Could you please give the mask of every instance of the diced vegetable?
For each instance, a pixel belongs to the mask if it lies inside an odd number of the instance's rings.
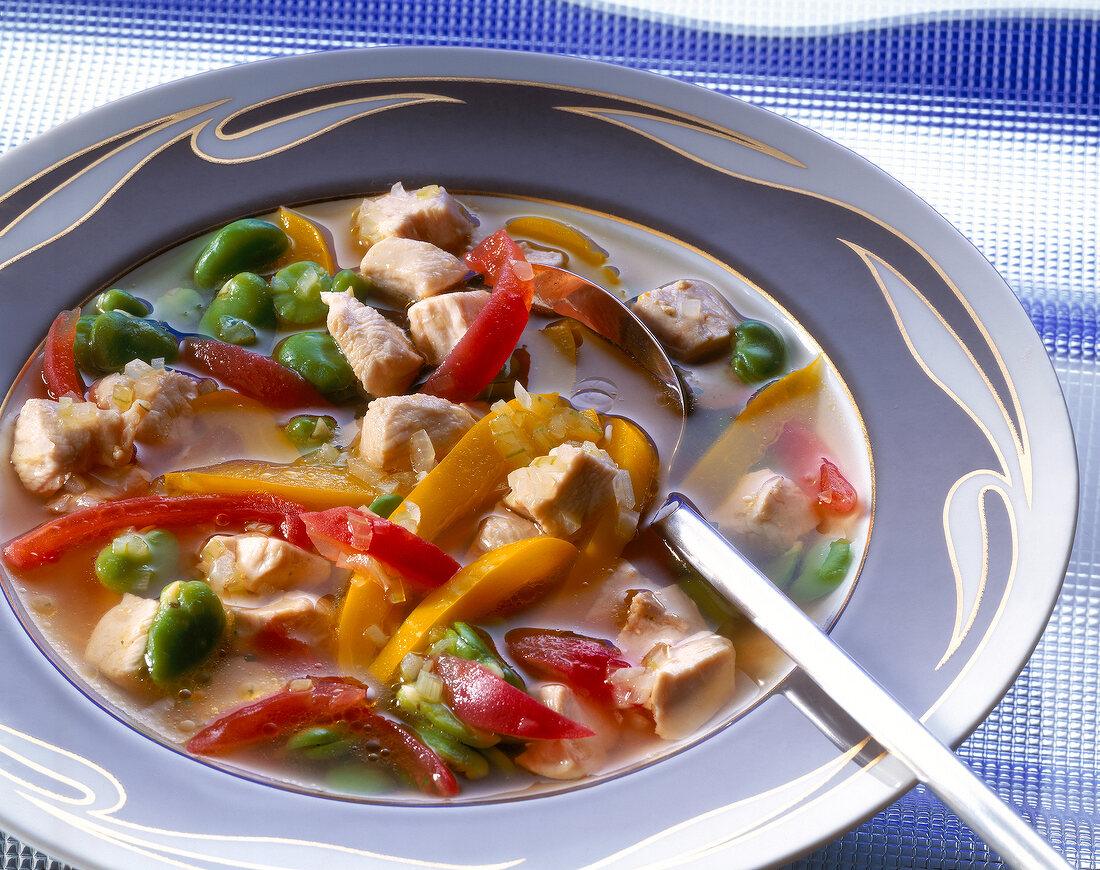
[[[256,329],[273,329],[276,323],[271,292],[266,280],[252,272],[243,272],[235,275],[224,283],[208,307],[200,322],[200,327],[203,332],[220,340],[239,345],[254,344],[257,339]],[[243,330],[238,325],[243,323],[248,328]]]
[[[423,599],[398,628],[371,665],[370,670],[380,680],[390,682],[406,654],[426,647],[431,629],[456,621],[465,621],[507,610],[518,601],[532,601],[562,579],[576,557],[576,548],[566,541],[548,537],[539,537],[520,541],[492,550],[458,571],[449,581]]]
[[[325,321],[329,308],[321,299],[321,293],[331,290],[332,278],[326,270],[315,262],[303,261],[293,263],[280,269],[270,281],[275,310],[280,322],[294,326],[311,326]]]
[[[322,394],[331,395],[345,393],[357,383],[356,375],[334,339],[328,332],[317,331],[296,333],[282,340],[275,348],[273,356],[276,361],[299,374]]]
[[[337,659],[341,667],[354,672],[368,667],[386,638],[385,630],[389,625],[395,606],[381,580],[370,574],[354,572],[340,607],[337,629]]]
[[[98,504],[46,522],[5,545],[2,555],[11,568],[27,570],[58,560],[65,552],[109,536],[125,528],[152,526],[191,526],[208,523],[220,525],[262,523],[274,526],[285,540],[298,546],[309,547],[309,540],[301,520],[301,506],[275,496],[258,494],[241,496],[197,495],[179,497],[145,496]]]
[[[294,408],[324,406],[330,404],[305,378],[268,357],[225,342],[210,339],[190,338],[183,345],[183,358],[202,372],[216,378],[229,387],[275,408]]]
[[[756,383],[777,375],[786,364],[787,354],[785,342],[776,330],[768,324],[754,320],[744,320],[734,328],[731,339],[732,347],[731,365],[738,377],[746,383]]]
[[[285,207],[279,207],[276,218],[290,241],[289,247],[275,266],[281,268],[295,261],[313,261],[331,275],[335,270],[336,265],[328,240],[320,227],[300,213]]]
[[[836,465],[827,459],[822,458],[817,485],[817,502],[823,509],[836,514],[844,514],[853,510],[857,500],[856,492],[854,488],[844,477]]]
[[[369,505],[369,509],[374,513],[384,518],[389,518],[396,508],[403,502],[403,497],[395,493],[388,493],[378,497]]]
[[[80,308],[71,310],[62,311],[51,324],[45,343],[43,375],[49,397],[55,400],[67,395],[83,399],[85,386],[77,368],[74,348],[80,317]]]
[[[499,677],[482,664],[453,656],[442,655],[433,659],[435,671],[444,682],[446,702],[460,719],[470,725],[500,734],[527,739],[572,739],[593,736],[592,730],[548,708]]]
[[[165,583],[180,572],[180,548],[176,537],[164,529],[153,529],[145,533],[126,532],[118,536],[98,554],[94,565],[95,573],[101,584],[115,592],[143,595],[153,587]]]
[[[165,588],[160,597],[157,611],[149,631],[145,655],[145,662],[152,680],[162,688],[170,687],[209,658],[222,642],[227,622],[225,611],[220,598],[206,582],[197,581],[176,581]]]
[[[346,269],[338,272],[333,276],[331,288],[331,292],[338,293],[344,293],[351,290],[355,298],[361,302],[365,302],[372,292],[373,288],[370,282],[358,272],[350,269]]]
[[[284,430],[287,436],[303,454],[311,452],[324,445],[330,443],[337,433],[337,421],[331,415],[296,415],[286,425]]]
[[[113,288],[99,294],[93,303],[93,307],[97,314],[113,310],[118,310],[136,317],[145,317],[151,313],[150,307],[143,302],[124,290]]]
[[[810,602],[823,597],[837,588],[846,576],[851,563],[851,542],[847,539],[841,538],[832,541],[824,540],[809,549],[803,558],[801,568],[788,590],[789,597],[800,602]]]
[[[91,371],[101,374],[120,371],[132,360],[139,359],[151,364],[158,359],[170,363],[179,357],[179,343],[176,337],[165,328],[152,321],[134,317],[116,310],[97,315],[91,324],[88,334],[87,357],[92,367]]]
[[[251,218],[236,221],[225,226],[212,237],[198,257],[193,270],[194,283],[201,289],[215,288],[231,276],[241,272],[262,272],[272,266],[290,245],[287,235],[282,228],[266,221]]]
[[[548,679],[560,681],[598,701],[610,704],[613,694],[606,677],[614,670],[632,665],[610,641],[585,636],[562,630],[522,628],[509,631],[505,638],[509,652],[519,663],[537,675]]]
[[[451,655],[481,663],[507,682],[522,691],[526,688],[521,677],[516,673],[498,653],[490,637],[468,623],[456,622],[450,627],[432,635],[432,643],[427,652],[428,656]]]

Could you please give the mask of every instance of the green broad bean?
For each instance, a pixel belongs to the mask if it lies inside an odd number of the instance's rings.
[[[441,702],[427,701],[421,697],[410,703],[409,696],[401,690],[395,696],[398,706],[408,714],[421,716],[430,726],[468,746],[482,748],[494,745],[501,739],[496,735],[467,725],[457,718],[447,705]]]
[[[745,320],[734,329],[731,338],[732,353],[731,366],[738,377],[745,383],[757,383],[778,374],[787,363],[787,347],[782,337],[771,325],[755,320]]]
[[[100,374],[91,351],[91,335],[92,325],[98,315],[83,315],[78,319],[74,341],[74,357],[79,368],[86,372],[94,374]]]
[[[330,395],[340,393],[354,387],[357,379],[347,360],[331,335],[326,332],[303,332],[289,336],[278,344],[272,357],[281,364],[295,371],[312,384],[319,392]]]
[[[164,588],[148,635],[145,653],[145,662],[152,680],[162,688],[170,687],[209,658],[221,644],[227,624],[225,610],[218,596],[209,585],[201,581],[177,581]]]
[[[151,313],[151,309],[146,303],[123,290],[114,288],[103,292],[96,297],[93,306],[96,313],[103,313],[107,311],[117,310],[138,317],[144,317]]]
[[[140,359],[150,364],[158,358],[170,363],[177,359],[179,350],[177,337],[156,322],[130,316],[119,311],[108,311],[95,316],[87,332],[87,351],[77,351],[78,360],[83,358],[88,364],[88,372],[105,373],[121,371],[131,360]],[[77,343],[81,341],[80,326],[78,322]]]
[[[178,287],[170,290],[157,300],[157,312],[159,317],[174,324],[184,325],[188,327],[199,322],[206,308],[206,300],[198,291],[191,287]]]
[[[782,554],[775,558],[767,567],[763,573],[778,587],[782,589],[787,587],[793,579],[801,561],[804,549],[803,543],[798,541]]]
[[[788,593],[793,600],[803,603],[807,603],[823,597],[837,588],[847,575],[852,560],[851,543],[848,539],[841,538],[831,541],[823,540],[809,549],[804,556],[801,569],[789,588]]]
[[[316,726],[304,729],[291,736],[286,745],[289,750],[299,753],[304,757],[314,761],[336,760],[349,754],[355,748],[356,740],[345,727],[335,726]]]
[[[272,329],[277,325],[271,291],[266,281],[260,276],[250,272],[241,272],[228,279],[222,286],[208,307],[200,322],[200,330],[221,340],[236,344],[252,344],[257,340],[256,331],[260,329]]]
[[[300,452],[305,453],[310,452],[332,441],[337,431],[337,421],[329,415],[297,415],[290,420],[284,428],[286,435]]]
[[[332,276],[331,291],[340,293],[351,290],[355,298],[365,303],[373,291],[373,285],[360,273],[350,269],[344,269]]]
[[[310,326],[325,322],[329,307],[320,299],[320,293],[331,291],[332,279],[322,267],[310,261],[301,261],[287,266],[277,272],[270,281],[275,310],[280,322],[293,326]]]
[[[472,780],[486,776],[490,769],[489,761],[481,752],[434,728],[421,717],[413,717],[409,725],[418,738],[438,755],[451,767]]]
[[[468,623],[457,622],[437,635],[428,652],[429,655],[447,654],[478,662],[488,668],[507,682],[522,691],[527,691],[522,679],[503,659],[496,650],[490,638]]]
[[[325,781],[328,786],[340,792],[370,795],[382,793],[392,790],[394,781],[386,769],[378,765],[371,765],[367,763],[344,763],[330,768],[325,775]]]
[[[290,245],[290,240],[282,228],[267,221],[250,218],[233,222],[224,227],[213,236],[201,252],[194,266],[193,278],[197,287],[208,290],[217,287],[228,278],[240,272],[261,272],[273,266]]]
[[[393,512],[403,501],[403,497],[396,493],[388,493],[376,498],[369,506],[369,510],[381,517],[388,518]]]
[[[144,595],[153,587],[162,585],[180,572],[180,547],[174,535],[164,529],[154,529],[143,534],[127,532],[117,536],[98,554],[94,564],[95,573],[100,583],[115,592]]]

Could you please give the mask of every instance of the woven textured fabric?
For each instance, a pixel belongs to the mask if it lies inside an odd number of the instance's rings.
[[[1080,868],[1100,868],[1100,732],[1100,542],[1096,533],[1100,519],[1100,370],[1097,359],[1100,144],[1100,20],[1095,13],[923,14],[852,25],[783,30],[708,23],[713,3],[669,0],[665,16],[631,13],[628,4],[576,3],[553,0],[373,0],[277,0],[0,2],[0,152],[88,109],[147,87],[210,69],[289,53],[380,44],[477,46],[577,55],[668,75],[756,103],[819,131],[877,163],[920,195],[970,238],[1013,287],[1054,361],[1077,434],[1082,486],[1078,535],[1061,596],[1034,656],[1005,699],[960,750],[961,756]],[[829,846],[791,865],[797,870],[983,868],[1003,866],[933,795],[918,787],[883,812]],[[62,865],[4,836],[3,870],[61,870]]]

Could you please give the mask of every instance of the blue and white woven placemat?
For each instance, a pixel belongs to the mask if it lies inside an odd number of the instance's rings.
[[[479,46],[578,55],[658,72],[749,100],[818,130],[872,160],[918,193],[965,233],[1009,281],[1040,332],[1063,385],[1078,440],[1082,485],[1079,528],[1064,587],[1048,628],[1019,681],[959,753],[1003,796],[1024,808],[1026,816],[1079,868],[1100,868],[1100,539],[1097,534],[1100,470],[1097,242],[1100,219],[1100,15],[1094,2],[1050,7],[1003,0],[939,2],[856,0],[830,3],[662,0],[614,3],[549,0],[325,0],[188,0],[27,2],[0,0],[0,153],[88,109],[153,85],[211,69],[282,54],[379,44]],[[862,826],[792,866],[800,870],[1000,867],[1000,862],[935,798],[919,787]],[[62,865],[1,833],[3,870],[61,870]],[[1020,771],[1039,788],[1020,788]]]

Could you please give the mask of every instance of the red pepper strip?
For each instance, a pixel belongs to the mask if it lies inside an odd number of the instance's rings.
[[[834,463],[822,456],[817,489],[817,502],[820,507],[833,513],[842,514],[850,512],[855,506],[857,499],[856,490],[844,477]]]
[[[108,502],[83,509],[47,522],[8,543],[3,550],[4,560],[15,569],[29,569],[56,561],[67,551],[109,536],[125,528],[152,526],[191,526],[206,523],[221,525],[260,522],[276,526],[284,539],[300,547],[309,548],[310,542],[300,517],[303,507],[279,497],[263,494],[237,496],[197,494],[177,497],[153,495]]]
[[[220,755],[258,743],[286,736],[321,719],[328,721],[343,717],[351,710],[363,704],[368,699],[368,688],[352,678],[336,677],[310,678],[312,686],[307,689],[295,691],[290,688],[293,682],[278,692],[232,710],[198,732],[187,743],[188,752],[202,755]]]
[[[181,357],[201,372],[217,379],[230,388],[275,408],[300,408],[310,406],[327,406],[331,404],[304,378],[296,372],[263,355],[232,344],[211,339],[189,338],[181,346]]]
[[[488,302],[453,349],[422,386],[420,392],[441,397],[457,403],[472,401],[495,377],[513,353],[528,322],[533,295],[533,273],[520,248],[501,230],[484,241],[467,255],[467,263],[485,274],[493,284],[493,290]]]
[[[613,692],[607,678],[612,671],[631,666],[618,648],[608,641],[576,634],[570,631],[528,628],[510,630],[505,637],[509,652],[520,664],[539,676],[566,682],[573,688],[598,701],[610,703],[613,699]]]
[[[444,699],[458,718],[469,725],[499,734],[527,739],[573,739],[593,736],[595,732],[585,726],[550,709],[522,691],[512,686],[480,663],[448,655],[434,657],[434,672],[444,682]]]
[[[77,327],[80,315],[80,308],[60,312],[51,325],[45,341],[43,376],[48,396],[56,400],[68,394],[82,400],[86,390],[75,360],[74,349]]]
[[[389,764],[408,777],[424,792],[445,797],[457,795],[459,787],[454,775],[438,755],[422,743],[408,730],[373,711],[366,685],[348,677],[308,677],[312,684],[309,688],[296,691],[291,689],[292,683],[282,690],[225,714],[193,736],[187,745],[188,751],[198,755],[221,755],[256,744],[283,738],[312,725],[346,721],[354,732],[365,740],[377,743]]]
[[[458,562],[442,550],[399,525],[376,515],[349,507],[336,507],[325,511],[303,513],[301,517],[310,538],[321,553],[334,560],[340,555],[365,554],[377,559],[393,569],[412,584],[424,590],[437,588],[451,578],[461,567]]]

